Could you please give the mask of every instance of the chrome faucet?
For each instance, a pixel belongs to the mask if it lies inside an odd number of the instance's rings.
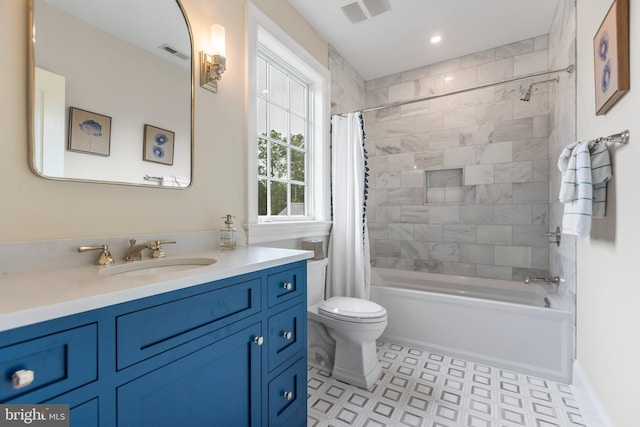
[[[528,285],[532,283],[548,283],[558,285],[561,279],[557,276],[553,276],[555,277],[545,278],[533,278],[527,277],[524,281],[525,284]]]
[[[161,245],[166,244],[176,243],[176,241],[160,240],[150,241],[136,245],[136,240],[131,238],[130,242],[130,246],[124,258],[125,261],[140,261],[142,258],[142,250],[147,249],[152,250],[152,258],[162,258],[166,256],[165,252]]]

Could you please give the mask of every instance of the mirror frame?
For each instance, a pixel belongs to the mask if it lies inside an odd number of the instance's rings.
[[[34,0],[28,0],[28,38],[27,42],[28,46],[28,56],[27,75],[28,83],[27,88],[28,110],[27,130],[28,148],[27,153],[30,170],[36,175],[49,180],[59,181],[122,185],[149,188],[154,188],[176,190],[184,190],[188,189],[193,185],[194,169],[194,149],[195,151],[194,136],[195,96],[195,67],[196,63],[194,47],[194,39],[191,25],[184,8],[180,0],[174,0],[177,4],[185,21],[189,35],[191,47],[191,71],[190,134],[190,147],[191,151],[190,160],[190,182],[186,187],[166,186],[155,184],[136,183],[119,181],[108,181],[78,178],[54,177],[43,175],[37,168],[35,162],[35,70],[36,66],[35,59],[35,46],[34,39],[35,35],[34,6]]]

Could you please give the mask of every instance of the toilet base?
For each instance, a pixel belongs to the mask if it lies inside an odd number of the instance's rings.
[[[387,324],[386,315],[375,322],[351,322],[335,319],[318,314],[317,306],[313,306],[308,309],[308,363],[322,370],[332,372],[332,377],[344,382],[361,388],[368,389],[374,385],[380,376],[382,369],[377,357],[376,339],[382,334]]]
[[[371,388],[377,381],[381,373],[382,368],[380,363],[378,361],[370,372],[367,373],[359,374],[342,369],[334,364],[334,368],[332,372],[332,377],[336,379],[355,386],[365,389]]]
[[[333,371],[334,363],[336,341],[329,334],[326,328],[319,322],[309,318],[307,325],[307,340],[308,364],[324,371]]]
[[[377,357],[377,351],[375,341],[356,343],[337,334],[336,335],[336,350],[332,375],[334,378],[361,388],[367,389],[374,385],[381,373],[381,365]]]

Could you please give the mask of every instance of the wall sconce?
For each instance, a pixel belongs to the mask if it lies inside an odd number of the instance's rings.
[[[226,63],[225,30],[223,26],[215,24],[211,26],[211,51],[208,53],[201,51],[201,72],[200,81],[201,87],[217,93],[217,82],[221,79],[222,75],[226,68]]]

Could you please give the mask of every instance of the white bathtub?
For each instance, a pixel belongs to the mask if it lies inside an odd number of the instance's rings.
[[[544,306],[550,304],[543,287],[538,285],[525,285],[519,282],[454,276],[379,268],[374,268],[372,273],[371,299],[385,307],[388,313],[388,325],[382,337],[390,341],[548,379],[571,384],[573,357],[572,329],[573,321],[571,312]]]

